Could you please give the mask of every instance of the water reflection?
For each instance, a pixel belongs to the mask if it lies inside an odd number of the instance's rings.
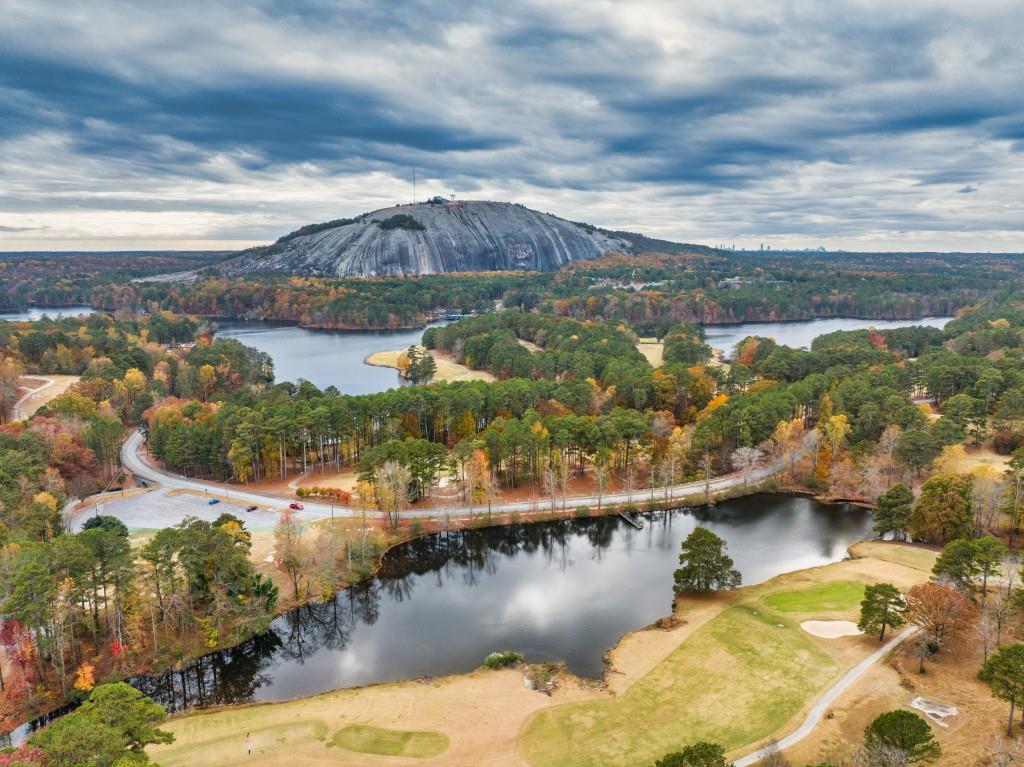
[[[344,687],[472,670],[492,650],[515,649],[532,661],[563,661],[577,674],[596,677],[602,673],[604,652],[625,632],[650,623],[667,613],[671,600],[672,579],[681,540],[697,525],[707,526],[725,539],[746,583],[756,583],[779,573],[840,560],[850,544],[868,534],[870,520],[866,511],[841,505],[827,506],[806,498],[760,495],[699,509],[644,514],[644,529],[635,531],[616,516],[433,534],[391,549],[376,577],[340,593],[330,602],[298,608],[275,620],[268,632],[236,647],[207,656],[179,670],[136,678],[132,682],[173,710],[194,706],[286,699]]]

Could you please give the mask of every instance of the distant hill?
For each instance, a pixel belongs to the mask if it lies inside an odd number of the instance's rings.
[[[572,261],[596,258],[611,252],[634,253],[647,248],[636,248],[637,237],[645,242],[662,243],[638,235],[605,231],[585,224],[578,224],[513,203],[481,201],[450,202],[436,197],[431,202],[386,208],[361,216],[305,226],[285,236],[269,246],[247,250],[217,266],[226,275],[265,272],[327,276],[374,276],[475,271],[514,270],[554,271]]]

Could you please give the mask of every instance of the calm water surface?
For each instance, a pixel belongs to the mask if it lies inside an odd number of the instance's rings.
[[[626,632],[649,624],[670,611],[673,570],[677,567],[680,542],[699,523],[725,538],[747,585],[778,574],[841,560],[850,544],[868,535],[871,517],[864,510],[844,505],[824,505],[807,498],[759,495],[720,504],[714,508],[641,515],[645,529],[635,530],[616,516],[436,534],[396,547],[386,556],[378,576],[340,593],[331,603],[297,609],[276,620],[268,632],[237,647],[205,657],[181,670],[137,678],[131,682],[171,708],[285,699],[370,683],[465,672],[479,666],[488,652],[516,649],[530,661],[562,661],[576,674],[597,678],[603,671],[602,655]]]
[[[33,307],[21,312],[0,312],[0,321],[36,321],[45,317],[56,319],[63,317],[71,317],[94,314],[96,310],[89,306],[80,306],[54,307]]]
[[[399,331],[337,331],[310,329],[267,321],[220,321],[217,337],[236,338],[245,344],[270,354],[274,361],[276,381],[296,381],[301,377],[322,388],[333,385],[346,394],[373,393],[400,385],[396,370],[365,365],[364,360],[372,352],[404,348],[421,341],[423,329]],[[832,319],[771,323],[749,323],[705,326],[707,341],[712,347],[724,349],[729,356],[737,343],[749,335],[773,337],[778,343],[796,348],[807,347],[816,336],[838,330],[850,330],[874,327],[881,329],[917,325],[943,327],[953,317],[932,317],[919,320],[895,321]]]
[[[373,352],[405,348],[421,341],[424,328],[400,331],[340,331],[308,329],[286,324],[263,321],[219,321],[216,337],[237,338],[242,343],[270,354],[274,362],[276,381],[306,379],[322,389],[334,384],[344,394],[373,393],[400,386],[397,370],[366,365],[363,360]]]
[[[796,348],[808,348],[813,340],[820,335],[841,330],[858,330],[873,327],[880,330],[900,327],[917,326],[942,327],[954,317],[928,317],[916,320],[867,320],[844,318],[834,318],[803,321],[775,322],[757,322],[723,325],[705,325],[706,342],[713,348],[723,349],[728,357],[732,355],[735,345],[748,336],[755,335],[774,339],[778,344]]]

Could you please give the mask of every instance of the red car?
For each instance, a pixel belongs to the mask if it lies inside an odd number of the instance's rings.
[[[303,504],[296,502],[292,502],[294,503],[289,504],[289,508],[295,510],[303,510],[304,507]]]

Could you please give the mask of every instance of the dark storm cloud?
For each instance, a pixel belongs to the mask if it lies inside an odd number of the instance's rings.
[[[890,4],[692,3],[611,4],[402,2],[185,3],[162,9],[101,0],[84,12],[45,2],[17,5],[0,19],[0,190],[0,213],[45,217],[47,211],[129,211],[141,214],[204,212],[220,218],[200,225],[213,236],[273,230],[268,218],[247,218],[257,199],[276,201],[282,219],[302,221],[320,214],[308,201],[328,193],[322,210],[349,214],[361,208],[352,191],[368,188],[366,201],[393,194],[414,167],[440,189],[558,198],[564,215],[584,216],[599,198],[621,217],[607,222],[692,239],[744,231],[800,238],[885,231],[1016,231],[1019,206],[997,208],[986,195],[1020,193],[1024,119],[1022,21],[1012,2],[894,7]],[[20,220],[0,231],[24,231]]]

